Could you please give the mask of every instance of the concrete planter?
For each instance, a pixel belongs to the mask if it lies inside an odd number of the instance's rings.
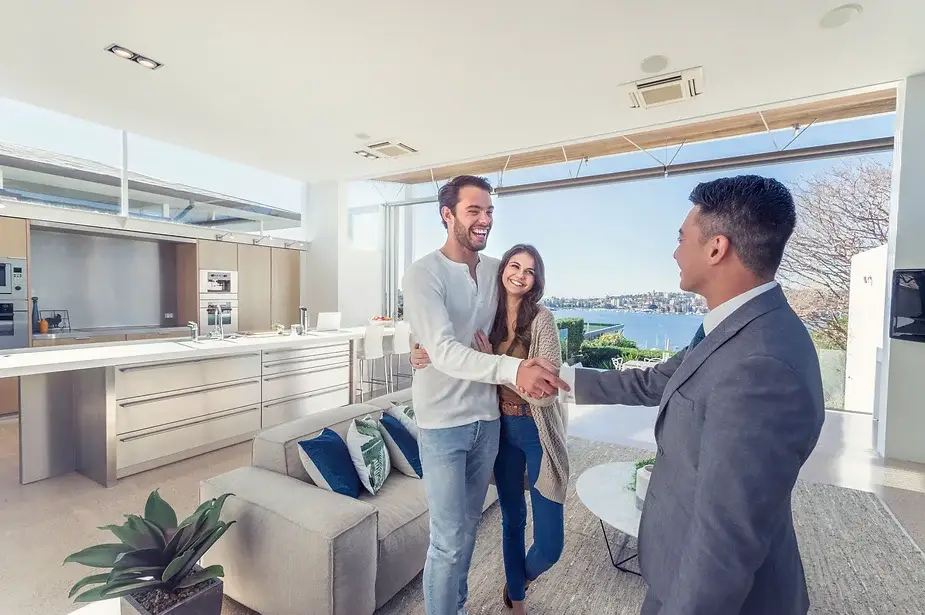
[[[642,510],[650,480],[652,471],[654,467],[651,463],[638,469],[636,473],[636,507],[640,510]]]

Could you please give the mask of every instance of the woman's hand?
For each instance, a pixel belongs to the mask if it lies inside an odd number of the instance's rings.
[[[477,330],[472,345],[474,349],[484,353],[493,354],[493,349],[488,337],[482,330]]]
[[[431,363],[429,356],[425,349],[418,344],[415,344],[410,356],[410,363],[414,369],[422,369],[430,365]]]

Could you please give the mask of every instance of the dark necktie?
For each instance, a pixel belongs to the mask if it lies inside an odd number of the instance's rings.
[[[705,337],[705,333],[703,325],[701,324],[695,333],[688,347],[688,352],[692,351],[699,343],[703,341]]]

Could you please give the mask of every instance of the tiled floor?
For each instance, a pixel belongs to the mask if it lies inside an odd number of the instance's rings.
[[[121,521],[123,513],[141,511],[148,493],[155,488],[185,516],[197,505],[199,480],[250,463],[250,445],[244,444],[124,479],[115,488],[105,489],[76,473],[22,487],[18,481],[18,426],[15,421],[0,421],[0,554],[0,613],[7,615],[58,615],[77,609],[66,597],[69,586],[84,574],[85,569],[76,565],[60,566],[65,555],[103,540],[106,536],[95,527]],[[878,493],[891,507],[902,524],[919,546],[925,546],[925,465],[882,462],[871,449],[870,419],[865,415],[829,412],[821,440],[814,454],[803,470],[803,478]],[[569,430],[571,435],[654,450],[653,431],[656,409],[619,406],[591,406],[571,408]]]

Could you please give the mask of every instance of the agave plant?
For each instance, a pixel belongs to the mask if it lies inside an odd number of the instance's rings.
[[[224,576],[222,566],[215,565],[202,569],[195,569],[196,564],[235,521],[221,522],[220,517],[222,507],[229,493],[202,503],[189,517],[178,523],[176,512],[155,490],[148,497],[143,516],[125,515],[126,521],[121,525],[108,525],[97,529],[110,531],[120,542],[96,545],[68,556],[63,563],[73,562],[96,568],[109,568],[109,572],[91,575],[78,581],[70,590],[69,597],[76,596],[75,602],[90,602],[118,597],[156,589],[171,591],[192,587],[200,583]],[[80,590],[92,585],[97,585],[78,595]]]

